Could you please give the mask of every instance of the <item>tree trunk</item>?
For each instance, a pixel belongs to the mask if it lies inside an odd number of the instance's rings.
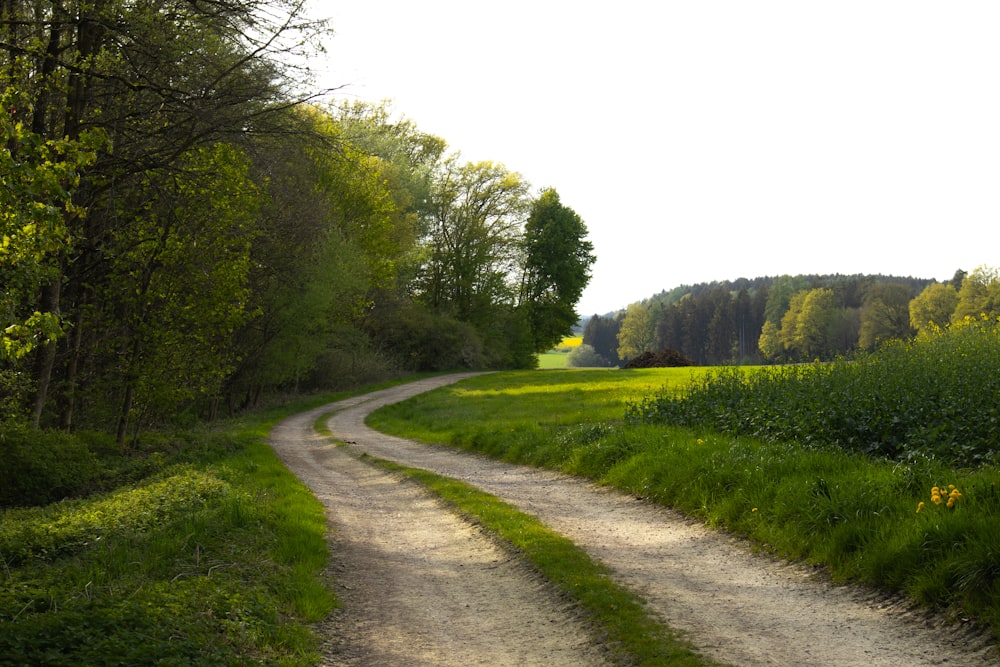
[[[31,421],[33,428],[40,428],[42,416],[47,399],[56,356],[57,346],[56,341],[50,341],[39,350],[36,359],[34,374],[36,383],[34,404]],[[40,305],[41,312],[50,312],[59,315],[60,309],[61,275],[43,289],[43,295]]]

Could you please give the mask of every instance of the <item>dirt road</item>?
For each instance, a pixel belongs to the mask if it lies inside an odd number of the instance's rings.
[[[833,586],[806,569],[754,555],[742,542],[705,528],[673,512],[565,476],[387,436],[365,427],[363,418],[375,408],[463,378],[451,375],[392,388],[316,409],[285,422],[272,435],[275,448],[289,466],[327,506],[335,532],[333,548],[345,599],[344,609],[331,623],[327,665],[577,665],[600,664],[601,650],[589,641],[584,628],[547,588],[470,527],[457,520],[419,489],[361,463],[355,456],[363,452],[466,481],[534,515],[614,570],[620,582],[638,592],[667,623],[680,630],[706,655],[732,665],[898,666],[999,665],[995,646],[981,634],[961,625],[944,627],[899,601],[889,601],[851,587]],[[327,423],[333,435],[350,446],[336,448],[311,432],[316,417],[336,410]]]

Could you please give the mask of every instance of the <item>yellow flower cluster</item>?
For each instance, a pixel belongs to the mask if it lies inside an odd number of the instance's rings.
[[[946,487],[933,486],[931,490],[931,502],[939,506],[943,504],[949,509],[953,509],[962,495],[960,491],[953,484]],[[923,502],[919,502],[916,511],[919,513],[926,504]]]

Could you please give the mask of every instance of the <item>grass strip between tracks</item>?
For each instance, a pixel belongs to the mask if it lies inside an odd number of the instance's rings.
[[[674,630],[662,624],[648,612],[641,598],[613,582],[606,567],[597,563],[571,541],[548,528],[534,517],[520,511],[496,497],[457,480],[363,454],[365,460],[418,481],[455,508],[459,513],[480,525],[488,532],[512,546],[560,591],[576,602],[589,618],[594,628],[602,635],[614,658],[626,664],[646,666],[668,665],[693,667],[716,664],[701,656]]]

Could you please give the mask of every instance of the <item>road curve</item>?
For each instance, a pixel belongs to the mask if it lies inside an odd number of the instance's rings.
[[[345,449],[314,433],[314,420],[331,408],[355,406],[365,399],[353,399],[293,416],[273,429],[270,442],[287,467],[305,483],[325,507],[331,526],[332,575],[342,607],[319,629],[325,637],[322,666],[383,666],[395,665],[441,667],[545,665],[549,667],[597,666],[606,664],[604,649],[593,640],[576,611],[516,558],[457,516],[420,486],[362,462]]]
[[[565,475],[528,467],[512,465],[442,447],[421,444],[377,432],[363,424],[366,415],[374,409],[469,376],[457,375],[424,380],[356,397],[313,412],[334,411],[326,424],[336,438],[349,444],[355,454],[366,453],[468,482],[532,514],[610,567],[622,583],[639,593],[672,627],[683,630],[699,650],[719,661],[742,666],[758,665],[910,667],[952,665],[967,667],[999,664],[995,644],[983,633],[964,625],[943,626],[927,615],[900,601],[889,601],[853,587],[835,586],[806,569],[753,554],[743,542],[704,527],[676,513]],[[330,475],[344,457],[323,462]]]

